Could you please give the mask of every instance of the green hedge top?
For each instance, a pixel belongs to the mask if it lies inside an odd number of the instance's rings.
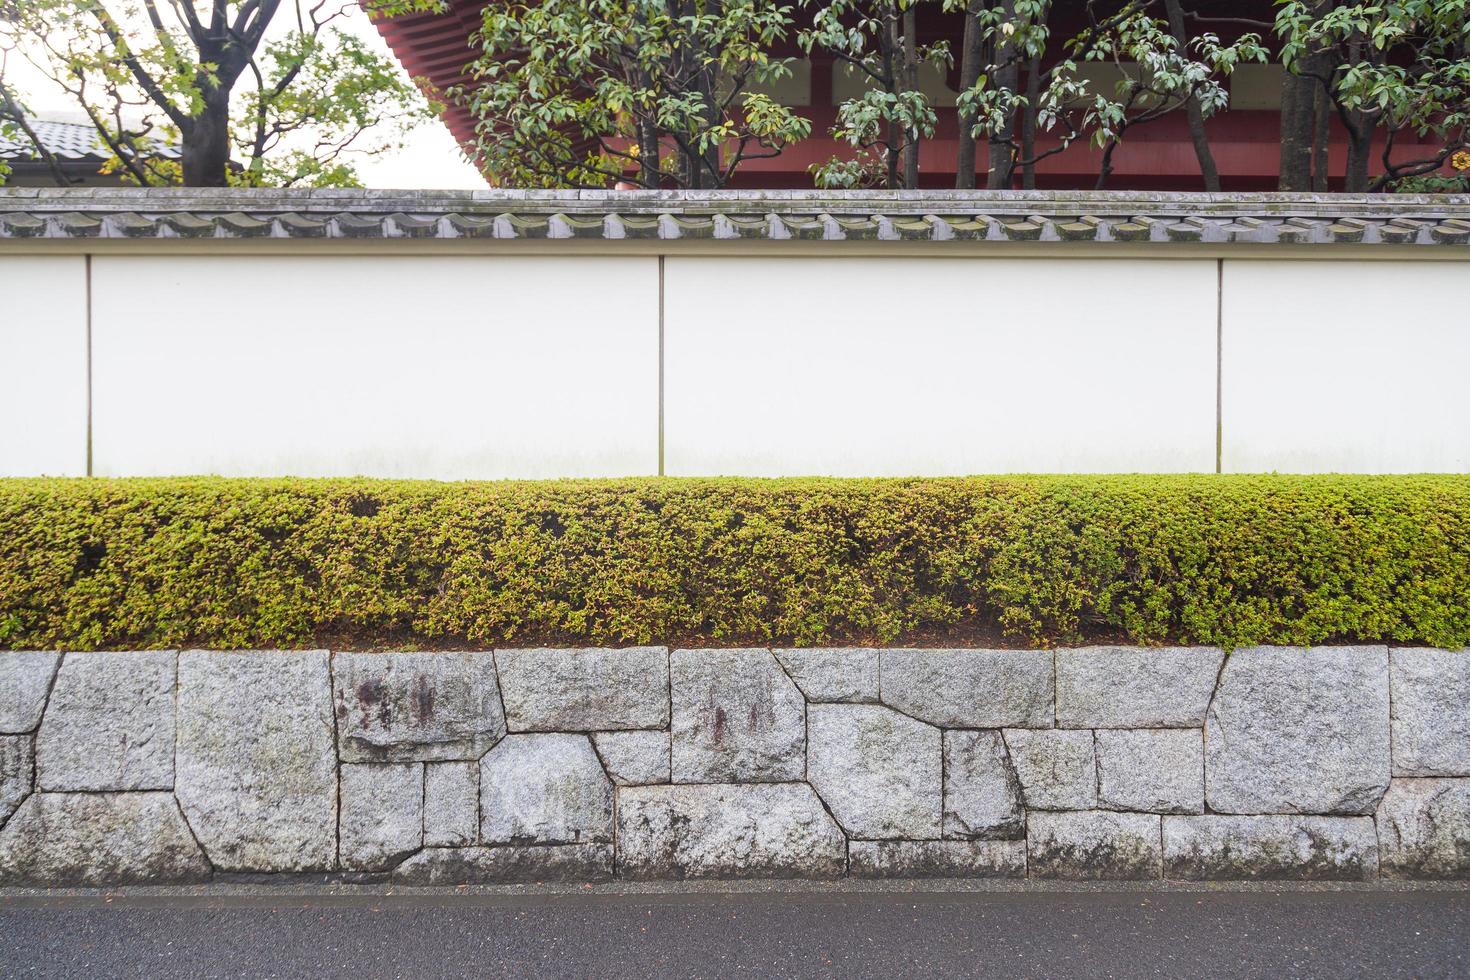
[[[1017,477],[909,480],[659,480],[462,483],[349,480],[0,480],[0,648],[73,648],[311,646],[352,648],[641,643],[877,644],[1000,635],[1031,644],[1083,641],[1306,644],[1351,639],[1463,645],[1470,641],[1470,477]]]

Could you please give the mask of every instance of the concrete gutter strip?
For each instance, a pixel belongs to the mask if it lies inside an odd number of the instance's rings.
[[[206,190],[187,188],[80,188],[74,189],[0,188],[0,239],[438,239],[657,241],[707,240],[953,242],[1054,242],[1470,245],[1470,195],[1337,195],[1029,192],[587,191]]]
[[[1156,893],[1209,894],[1470,893],[1470,881],[1391,881],[1357,882],[1274,881],[1180,882],[1071,882],[993,879],[917,879],[877,881],[731,880],[706,881],[486,884],[450,886],[416,886],[316,881],[263,884],[259,882],[123,886],[107,888],[57,887],[0,887],[0,908],[103,905],[112,906],[271,906],[296,897],[331,906],[452,904],[459,905],[522,905],[529,901],[562,904],[630,897],[684,901],[721,901],[733,896],[827,897],[836,896],[906,897],[917,901],[946,899],[959,896],[1152,894]]]

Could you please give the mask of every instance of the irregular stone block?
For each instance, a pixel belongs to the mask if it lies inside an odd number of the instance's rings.
[[[478,835],[479,813],[479,764],[475,762],[425,763],[424,786],[423,842],[426,847],[458,847],[475,843]]]
[[[509,735],[480,761],[481,839],[488,844],[539,844],[596,843],[612,841],[613,789],[587,736],[574,734]]]
[[[1163,818],[1164,868],[1165,878],[1189,880],[1291,879],[1300,880],[1367,880],[1375,877],[1378,869],[1378,846],[1371,817],[1271,816],[1210,816],[1168,816]]]
[[[1206,728],[1206,783],[1209,808],[1220,813],[1252,814],[1268,813],[1371,814],[1388,784],[1390,774],[1388,652],[1384,646],[1307,648],[1259,647],[1236,650],[1228,658],[1208,716]]]
[[[61,659],[61,653],[46,651],[0,651],[0,733],[17,734],[34,731],[40,721],[46,698]]]
[[[170,651],[68,653],[62,661],[37,738],[36,753],[38,788],[44,791],[172,790],[174,780],[176,651]]]
[[[1131,730],[1098,730],[1095,734],[1095,749],[1098,768],[1099,807],[1107,809],[1177,814],[1196,814],[1204,812],[1204,744],[1202,734],[1198,729],[1135,729]]]
[[[1024,878],[1026,874],[1026,842],[1019,840],[853,841],[850,845],[850,873],[854,878]]]
[[[0,736],[0,826],[4,823],[31,792],[34,780],[34,749],[32,736],[24,735]]]
[[[248,872],[330,870],[336,863],[338,786],[328,654],[324,651],[186,651],[179,655],[176,775],[175,793],[201,845],[217,870]]]
[[[923,839],[940,837],[942,813],[942,750],[940,730],[881,706],[856,704],[814,704],[808,707],[808,755],[807,778],[847,834],[868,839],[906,838]]]
[[[1160,815],[1105,811],[1059,812],[1036,811],[1028,814],[1028,867],[1032,877],[1077,880],[1145,880],[1159,878],[1161,870]]]
[[[1470,650],[1394,649],[1390,654],[1393,771],[1395,776],[1470,776]]]
[[[515,732],[590,732],[603,730],[662,729],[669,725],[669,655],[666,647],[497,650],[495,655],[500,675],[509,730]]]
[[[702,785],[619,788],[618,824],[619,864],[622,873],[633,879],[730,878],[833,878],[843,876],[846,866],[846,839],[809,785],[795,783],[782,784]]]
[[[444,847],[429,847],[410,857],[394,870],[393,879],[407,884],[444,886],[448,885],[545,882],[604,882],[613,876],[614,849],[609,843],[548,846]]]
[[[477,760],[507,733],[492,652],[428,653],[337,653],[333,659],[334,690],[340,757],[345,762]]]
[[[774,654],[809,702],[827,702],[876,703],[879,699],[879,651],[875,649],[855,648],[801,648],[774,650]]]
[[[0,883],[43,885],[111,885],[187,881],[205,878],[211,871],[171,794],[164,792],[129,793],[38,793],[30,795],[0,832]]]
[[[610,777],[619,785],[640,785],[670,782],[670,735],[666,732],[640,731],[597,733],[593,737],[595,747]]]
[[[943,833],[946,838],[969,839],[1012,839],[1025,837],[1025,815],[1021,787],[1000,732],[951,730],[943,733],[944,775],[944,804]]]
[[[1090,810],[1097,806],[1097,781],[1093,737],[1091,731],[1007,729],[1004,736],[1028,808],[1038,810]]]
[[[422,846],[424,821],[424,784],[423,765],[416,763],[401,764],[343,764],[340,771],[341,782],[339,840],[341,866],[347,870],[378,871],[389,868]]]
[[[1167,648],[1106,647],[1056,650],[1057,725],[1063,728],[1163,728],[1202,727],[1225,653],[1214,647]]]
[[[673,707],[672,728],[672,777],[675,782],[771,782],[803,779],[805,770],[805,699],[766,649],[703,650],[675,650],[671,659]]]
[[[881,702],[921,720],[946,728],[1048,728],[1052,726],[1054,685],[1052,652],[1035,650],[929,649],[889,649],[880,651]]]
[[[1470,779],[1430,778],[1395,778],[1376,810],[1383,876],[1392,878],[1457,879],[1470,878]]]

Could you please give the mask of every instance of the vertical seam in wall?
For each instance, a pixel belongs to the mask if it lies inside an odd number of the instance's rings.
[[[1057,650],[1051,651],[1053,683],[1053,729],[1060,729],[1059,704],[1059,688],[1058,671]]]
[[[1158,835],[1160,850],[1159,880],[1167,880],[1165,857],[1164,830],[1163,820],[1165,815],[1161,813],[1158,817],[1159,821],[1159,830]],[[1094,731],[1094,739],[1096,745],[1096,731]]]
[[[1389,716],[1388,720],[1390,736],[1389,740],[1390,756],[1390,780],[1396,773],[1396,748],[1393,737],[1394,729],[1394,710],[1393,687],[1394,666],[1393,647],[1386,647],[1387,659],[1388,703]],[[1375,827],[1376,825],[1376,812],[1375,814]]]
[[[1103,805],[1103,795],[1101,791],[1101,769],[1098,748],[1098,729],[1092,729],[1092,751],[1094,766],[1094,793],[1095,805],[1097,809],[1112,809]]]
[[[939,731],[940,745],[941,778],[940,839],[944,839],[946,835],[946,824],[948,813],[948,746],[951,742],[947,737],[950,731],[941,727]]]
[[[328,708],[331,724],[331,734],[335,777],[334,864],[335,870],[342,870],[342,851],[341,838],[342,816],[342,787],[344,762],[341,755],[340,726],[337,716],[336,705],[337,688],[336,669],[337,651],[327,650],[328,684]],[[422,813],[421,815],[421,847],[422,845]]]
[[[658,421],[657,476],[665,476],[665,256],[661,253],[658,257],[658,382],[657,405]]]
[[[86,422],[85,475],[89,477],[93,476],[93,322],[92,273],[92,256],[89,252],[84,258],[85,323],[86,373]]]
[[[1218,695],[1225,671],[1234,651],[1223,651],[1222,659],[1207,704],[1203,724],[1200,728],[1204,754],[1202,762],[1202,774],[1204,794],[1203,814],[1208,814],[1213,812],[1210,802],[1210,797],[1208,776],[1210,769],[1208,758],[1208,733],[1211,727],[1210,722],[1214,702]]]
[[[30,733],[38,745],[40,736],[40,729],[44,725],[54,691],[58,682],[60,671],[65,662],[67,654],[64,650],[58,653],[56,669],[52,672],[51,677],[42,700],[42,710],[35,727]],[[33,747],[32,774],[31,783],[33,792],[40,792],[39,767],[34,758],[34,745]]]
[[[1220,258],[1217,262],[1216,349],[1215,462],[1215,471],[1218,475],[1223,472],[1223,275],[1224,259]]]

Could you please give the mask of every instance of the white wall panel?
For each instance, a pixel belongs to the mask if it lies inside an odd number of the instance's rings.
[[[78,476],[86,473],[87,397],[86,277],[84,256],[21,256],[0,254],[0,476]]]
[[[666,468],[670,474],[843,475],[942,475],[1008,472],[1214,471],[1217,267],[1214,261],[927,258],[668,258],[666,270]]]
[[[1223,466],[1229,472],[1470,472],[1470,262],[1348,261],[1273,262],[1232,260],[1225,262],[1222,345]]]
[[[98,474],[351,475],[456,478],[611,476],[657,472],[657,262],[653,257],[519,257],[223,256],[98,256],[94,261],[94,465]]]

